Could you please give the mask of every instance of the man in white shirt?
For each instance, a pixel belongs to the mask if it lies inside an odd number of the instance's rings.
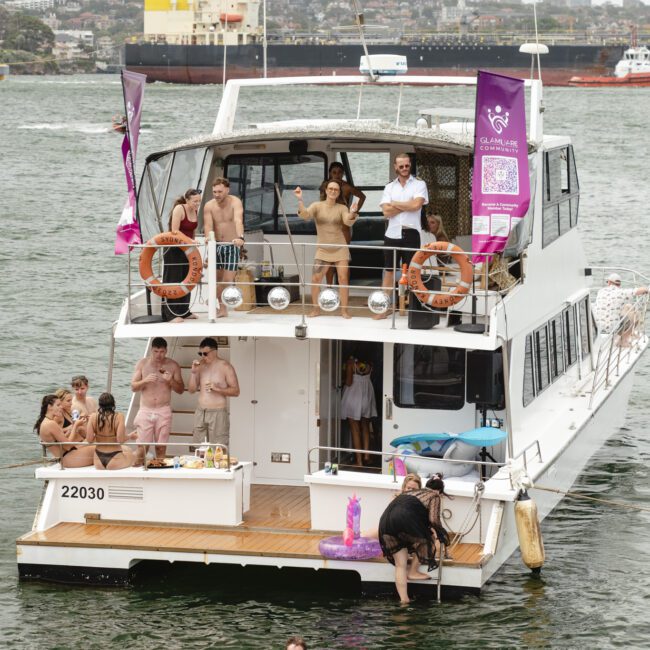
[[[625,289],[621,288],[621,276],[617,273],[613,273],[608,276],[606,286],[598,291],[594,309],[595,316],[602,333],[609,334],[617,330],[621,337],[620,342],[621,346],[625,347],[629,346],[632,333],[636,324],[634,297],[648,293],[648,287]]]
[[[411,175],[411,160],[408,153],[400,153],[395,157],[394,168],[397,175],[396,179],[386,185],[380,203],[384,216],[389,222],[385,233],[384,244],[387,248],[384,252],[384,276],[382,284],[383,288],[391,291],[394,286],[394,263],[399,270],[403,264],[409,264],[415,251],[403,250],[397,250],[394,255],[392,248],[419,249],[420,245],[421,210],[423,206],[428,204],[428,191],[425,182]],[[386,318],[387,314],[377,314],[374,318]]]

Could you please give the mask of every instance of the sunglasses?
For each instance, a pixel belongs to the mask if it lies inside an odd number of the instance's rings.
[[[401,165],[398,165],[397,168],[400,169],[404,169],[409,168],[412,166],[409,164],[405,164]]]
[[[203,352],[199,351],[198,354],[199,356],[203,357],[207,357],[210,353],[211,352],[215,350],[211,350],[207,352]]]

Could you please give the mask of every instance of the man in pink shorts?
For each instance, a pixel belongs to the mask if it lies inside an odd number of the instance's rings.
[[[170,432],[172,419],[171,398],[172,389],[179,394],[184,393],[184,385],[179,364],[166,356],[167,352],[167,341],[163,338],[157,337],[152,340],[150,355],[137,362],[130,386],[134,392],[141,392],[140,407],[134,421],[138,434],[138,441],[156,443],[156,458],[164,458]]]

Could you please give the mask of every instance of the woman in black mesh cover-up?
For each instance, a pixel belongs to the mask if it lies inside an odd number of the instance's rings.
[[[448,538],[440,518],[441,504],[441,496],[444,492],[444,482],[438,478],[429,479],[424,490],[413,490],[399,495],[391,502],[382,515],[379,524],[379,541],[384,555],[389,562],[395,566],[395,580],[398,593],[403,604],[409,602],[407,587],[407,571],[409,554],[415,555],[420,564],[426,565],[429,571],[437,567],[433,534],[433,528],[441,543],[447,544]]]

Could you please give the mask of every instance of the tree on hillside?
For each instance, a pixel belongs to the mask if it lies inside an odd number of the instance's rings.
[[[50,53],[53,46],[55,38],[51,29],[37,18],[22,14],[9,14],[5,16],[0,16],[0,38],[3,48],[9,50],[20,50],[35,53]]]

